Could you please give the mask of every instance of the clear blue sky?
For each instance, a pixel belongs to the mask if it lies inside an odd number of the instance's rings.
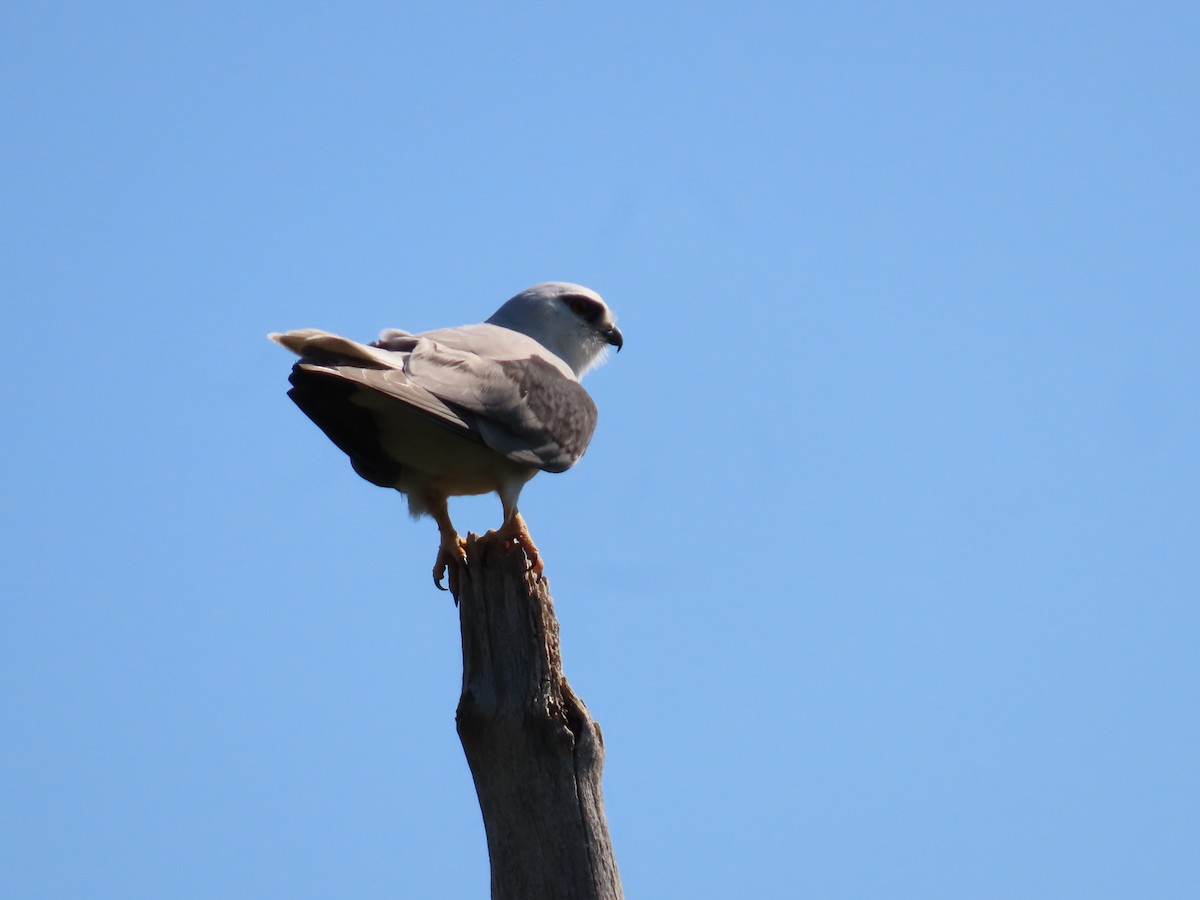
[[[575,470],[534,480],[521,498],[557,600],[568,676],[605,730],[607,810],[628,895],[658,898],[1200,897],[1200,165],[1200,12],[1187,3],[767,4],[452,4],[8,3],[1,13],[0,276],[8,365],[2,393],[0,895],[25,898],[483,897],[488,887],[483,827],[453,724],[461,664],[455,608],[429,582],[437,529],[408,519],[402,498],[364,483],[284,395],[289,357],[263,337],[270,330],[317,326],[355,337],[479,321],[515,291],[542,279],[576,280],[602,292],[619,315],[626,349],[585,381],[602,411],[592,450]],[[492,497],[452,506],[461,529],[494,527],[500,506]]]

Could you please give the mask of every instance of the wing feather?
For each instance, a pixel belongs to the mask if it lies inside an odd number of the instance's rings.
[[[400,331],[387,331],[375,345],[361,344],[329,333],[313,330],[296,331],[270,337],[300,356],[295,371],[333,378],[396,400],[462,436],[478,441],[516,462],[557,473],[571,467],[584,454],[598,420],[595,405],[566,364],[528,336],[498,326],[485,324],[411,335]]]

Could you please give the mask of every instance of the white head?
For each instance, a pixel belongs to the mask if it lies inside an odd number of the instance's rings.
[[[561,282],[546,282],[526,289],[506,302],[487,322],[523,333],[536,340],[569,365],[578,377],[602,358],[609,345],[622,348],[623,338],[607,305],[598,294],[580,285]]]

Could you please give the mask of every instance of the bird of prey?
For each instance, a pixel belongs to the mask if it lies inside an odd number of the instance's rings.
[[[548,282],[529,287],[503,304],[486,322],[414,334],[394,329],[385,330],[376,342],[363,344],[323,331],[308,328],[268,336],[300,357],[290,375],[292,401],[349,457],[354,470],[368,482],[404,493],[412,516],[432,515],[440,531],[440,546],[432,575],[439,589],[448,566],[454,591],[458,566],[466,563],[464,545],[449,517],[448,497],[496,492],[504,508],[500,537],[519,542],[539,574],[541,561],[516,504],[522,488],[539,470],[562,472],[574,465],[585,452],[597,422],[597,409],[578,379],[604,356],[609,346],[622,347],[624,338],[603,298],[576,283]]]

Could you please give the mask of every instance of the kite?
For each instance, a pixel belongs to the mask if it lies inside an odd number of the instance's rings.
[[[440,544],[432,576],[438,588],[449,566],[452,590],[457,582],[455,567],[466,564],[465,546],[449,517],[448,497],[496,492],[504,508],[499,538],[518,542],[540,575],[541,559],[516,505],[522,488],[538,471],[561,472],[576,464],[587,448],[597,423],[597,407],[578,379],[614,346],[620,351],[624,339],[602,297],[575,283],[549,282],[529,287],[506,302],[486,322],[414,334],[395,329],[385,330],[377,341],[365,345],[322,330],[302,329],[268,336],[300,357],[291,372],[289,397],[348,456],[355,471],[370,483],[406,494],[412,517],[431,516],[439,527]]]

